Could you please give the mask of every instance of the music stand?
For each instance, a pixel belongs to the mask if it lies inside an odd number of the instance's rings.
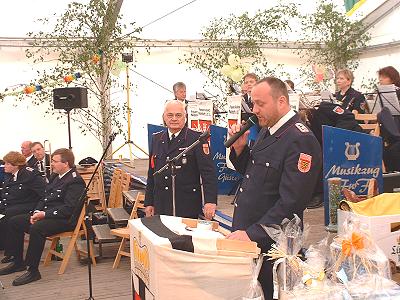
[[[129,63],[133,62],[133,54],[131,53],[123,53],[122,56],[122,61],[125,62],[126,66],[126,85],[127,97],[126,95],[127,101],[127,123],[128,127],[127,140],[119,147],[114,151],[111,154],[108,158],[112,158],[113,155],[125,146],[128,145],[129,149],[130,161],[130,165],[132,168],[133,164],[133,160],[132,145],[134,146],[146,155],[150,155],[144,150],[133,142],[131,139],[131,117],[130,96],[130,88],[129,67]]]
[[[398,99],[395,86],[393,84],[391,85],[381,85],[377,86],[377,93],[373,107],[371,111],[372,112],[379,112],[383,107],[387,107],[393,116],[399,116],[400,114],[400,108],[399,99]],[[379,108],[377,104],[379,104],[381,108]]]

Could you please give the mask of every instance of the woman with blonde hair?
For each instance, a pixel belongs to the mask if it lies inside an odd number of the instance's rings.
[[[359,113],[366,113],[367,104],[364,95],[357,91],[353,88],[351,86],[354,80],[354,76],[352,72],[348,69],[342,69],[336,72],[336,83],[339,90],[335,95],[336,99],[342,102],[341,106],[345,109],[347,109],[351,111],[355,110]]]

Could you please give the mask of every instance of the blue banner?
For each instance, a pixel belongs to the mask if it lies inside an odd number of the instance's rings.
[[[148,145],[149,153],[151,152],[152,142],[152,136],[153,134],[164,130],[165,132],[167,129],[167,128],[163,126],[159,125],[149,124],[147,124],[148,132]]]
[[[227,128],[221,127],[215,125],[211,125],[210,128],[211,139],[210,142],[211,152],[216,168],[216,174],[218,181],[218,194],[233,194],[242,176],[234,170],[228,168],[226,162],[226,149],[224,145],[225,140],[227,135]]]
[[[323,173],[324,195],[325,219],[325,225],[329,224],[329,209],[328,178],[339,177],[341,180],[341,188],[347,188],[353,191],[358,195],[367,195],[368,191],[368,183],[371,178],[375,178],[378,182],[379,192],[383,192],[382,165],[382,138],[351,131],[328,126],[323,126]]]

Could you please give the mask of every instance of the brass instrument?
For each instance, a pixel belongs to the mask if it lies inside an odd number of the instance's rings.
[[[52,173],[51,162],[51,144],[49,140],[44,140],[43,145],[45,152],[45,156],[49,155],[49,160],[46,164],[45,166],[45,170],[42,171],[46,174],[47,173],[46,170],[48,169],[50,174]]]

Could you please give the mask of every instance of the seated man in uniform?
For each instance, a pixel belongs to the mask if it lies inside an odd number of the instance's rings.
[[[18,152],[12,151],[5,155],[3,159],[5,163],[5,176],[2,187],[0,202],[0,213],[5,215],[0,221],[0,248],[4,248],[5,245],[7,229],[7,223],[10,218],[17,215],[31,212],[36,206],[39,200],[44,196],[46,183],[40,173],[32,168],[25,166],[26,162],[25,156]],[[12,258],[6,251],[5,256],[1,261],[3,263],[11,262]]]
[[[73,218],[80,205],[79,201],[85,190],[85,184],[81,176],[76,172],[74,162],[74,156],[71,150],[63,148],[53,152],[51,162],[53,174],[48,185],[44,196],[39,202],[32,214],[23,214],[12,217],[7,224],[9,228],[7,246],[9,253],[15,257],[14,261],[0,270],[0,275],[5,275],[25,270],[28,265],[28,271],[15,279],[12,284],[15,286],[22,285],[41,279],[40,273],[38,269],[41,257],[47,237],[61,232],[73,230],[76,224],[76,218]],[[24,232],[29,233],[29,243],[26,255],[25,261],[23,260]]]
[[[33,167],[37,169],[38,171],[42,173],[42,176],[46,178],[48,180],[50,177],[50,155],[45,153],[45,150],[43,145],[39,142],[33,142],[31,145],[31,149],[34,156],[36,160]]]
[[[163,117],[168,130],[159,132],[153,135],[149,162],[148,177],[145,200],[146,211],[146,216],[161,215],[173,215],[172,187],[171,172],[170,167],[159,174],[153,174],[166,164],[167,159],[175,157],[199,138],[200,133],[192,130],[185,126],[186,119],[184,103],[176,100],[166,102]],[[214,216],[217,200],[217,183],[215,167],[210,152],[208,141],[201,141],[197,146],[176,162],[176,187],[175,215],[180,217],[197,218],[199,214],[203,211],[206,218],[210,219]]]
[[[32,142],[30,141],[23,141],[21,145],[21,153],[25,156],[26,160],[26,166],[30,167],[34,167],[34,165],[36,162],[37,161],[32,152],[31,147]]]

